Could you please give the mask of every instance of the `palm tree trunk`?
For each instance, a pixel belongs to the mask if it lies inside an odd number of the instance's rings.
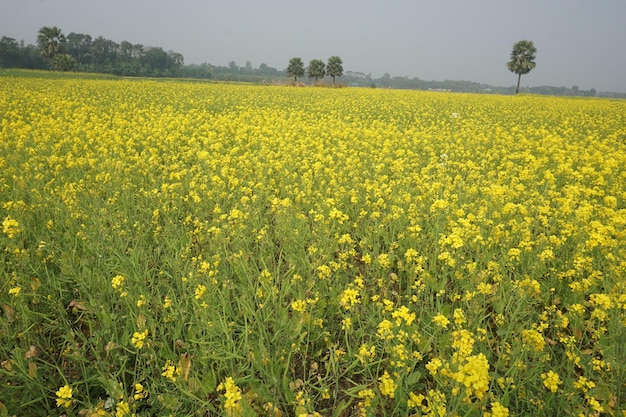
[[[520,86],[521,76],[522,74],[520,73],[518,76],[518,80],[516,90],[516,94],[520,93],[519,92],[519,88]]]

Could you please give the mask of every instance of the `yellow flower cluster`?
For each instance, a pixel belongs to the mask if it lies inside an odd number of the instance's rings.
[[[217,388],[218,391],[224,391],[224,396],[225,400],[223,405],[227,415],[234,415],[238,411],[241,406],[239,402],[242,398],[241,390],[235,383],[232,377],[227,377],[224,382],[220,383]]]
[[[542,334],[535,330],[529,329],[531,330],[522,330],[522,343],[531,345],[534,351],[539,352],[543,350],[545,346],[545,340]]]
[[[446,329],[450,322],[448,318],[441,314],[439,314],[433,317],[433,322],[437,324],[440,327]]]
[[[454,380],[461,384],[465,387],[465,394],[467,398],[474,396],[479,399],[483,399],[489,387],[490,378],[489,375],[489,364],[484,354],[480,353],[480,354],[465,358],[464,363],[458,367],[457,372],[452,373],[451,376]]]
[[[398,388],[397,384],[386,370],[379,379],[379,389],[382,395],[387,396],[390,398],[394,398],[396,389]]]
[[[68,408],[72,405],[73,401],[72,397],[73,393],[73,389],[69,385],[65,385],[55,392],[57,397],[56,402],[57,407],[61,407]]]
[[[509,409],[501,404],[500,402],[492,402],[491,405],[491,410],[490,412],[486,412],[482,415],[485,417],[508,417],[509,415]]]
[[[167,360],[165,364],[162,368],[162,373],[161,375],[165,377],[172,382],[176,382],[177,378],[182,372],[182,370],[178,367],[173,364],[171,360]]]
[[[194,297],[197,301],[198,300],[201,298],[202,298],[206,291],[206,286],[202,284],[198,284],[194,291]]]
[[[551,370],[546,373],[542,373],[541,376],[543,383],[546,388],[552,392],[557,392],[559,386],[562,382],[558,374]]]
[[[125,401],[121,401],[116,404],[116,410],[115,417],[123,417],[130,416],[131,414],[130,405]]]
[[[3,233],[5,233],[8,237],[10,239],[14,238],[15,236],[21,232],[21,230],[19,226],[19,222],[9,216],[8,216],[3,219],[2,226]]]
[[[341,296],[340,305],[347,310],[349,310],[355,305],[360,303],[359,292],[356,288],[348,288],[343,291]]]
[[[141,332],[134,332],[131,341],[132,344],[135,348],[140,349],[144,346],[145,340],[148,335],[148,331],[147,329]]]
[[[416,408],[420,410],[422,416],[435,417],[447,415],[447,402],[445,394],[437,390],[430,389],[427,395],[421,394],[409,393],[409,398],[407,401],[408,408]]]
[[[369,389],[361,389],[357,394],[360,400],[357,404],[357,412],[359,417],[368,417],[368,410],[372,404],[372,400],[374,399],[376,395],[373,390]]]
[[[134,400],[138,401],[144,399],[148,397],[148,392],[145,388],[141,383],[136,383],[134,387],[135,388],[135,392],[133,396]]]
[[[291,309],[296,312],[304,312],[307,306],[307,302],[304,300],[296,300],[291,303]]]

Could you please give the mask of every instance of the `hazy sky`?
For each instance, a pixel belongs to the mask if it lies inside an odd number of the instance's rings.
[[[271,0],[0,0],[0,35],[35,44],[38,28],[57,25],[66,34],[73,32],[105,37],[119,43],[124,40],[176,51],[184,55],[185,63],[208,63],[225,66],[231,60],[242,66],[249,60],[255,68],[263,63],[278,69],[285,69],[291,57],[301,57],[306,66],[311,59],[326,59],[334,54],[342,57],[345,71],[360,71],[378,78],[387,72],[394,76],[418,77],[425,80],[467,80],[503,86],[514,85],[517,79],[506,67],[513,44],[520,39],[533,40],[537,49],[536,69],[522,77],[522,86],[554,85],[626,93],[626,0],[388,0],[384,1],[356,0],[319,0],[313,1]]]

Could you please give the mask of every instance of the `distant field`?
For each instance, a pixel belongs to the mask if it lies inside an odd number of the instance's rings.
[[[73,72],[66,72],[42,70],[17,69],[11,68],[9,69],[0,69],[0,77],[38,78],[55,79],[93,79],[108,80],[121,79],[118,76],[110,74]]]
[[[516,96],[471,95],[353,88],[335,89],[279,87],[40,76],[15,74],[0,77],[0,258],[0,415],[135,416],[495,416],[623,415],[626,406],[626,101]]]

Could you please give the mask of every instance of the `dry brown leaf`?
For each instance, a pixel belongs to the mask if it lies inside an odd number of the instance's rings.
[[[84,301],[73,300],[69,303],[68,308],[70,308],[83,311],[88,311],[88,308]]]
[[[186,381],[188,380],[191,367],[191,360],[188,354],[189,353],[184,353],[180,355],[179,368],[180,369],[182,369],[184,380]]]
[[[29,349],[25,354],[25,359],[30,359],[36,357],[38,352],[37,348],[33,345],[31,345]]]
[[[15,315],[14,311],[9,305],[5,304],[4,306],[3,304],[3,309],[9,323],[11,323],[15,321]]]
[[[31,281],[30,285],[32,290],[35,291],[41,287],[41,281],[36,277],[31,277]]]

